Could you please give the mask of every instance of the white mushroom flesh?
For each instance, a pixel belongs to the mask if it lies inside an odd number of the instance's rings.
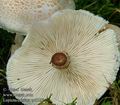
[[[63,10],[61,15],[54,15],[49,23],[42,24],[37,24],[33,25],[27,37],[24,41],[21,48],[17,50],[13,56],[10,59],[7,66],[7,79],[9,88],[14,95],[18,99],[26,105],[37,105],[42,98],[46,98],[48,96],[52,93],[52,98],[53,102],[57,105],[62,105],[71,101],[72,99],[77,97],[77,105],[93,105],[96,99],[100,98],[105,92],[111,83],[115,80],[119,67],[119,56],[118,45],[116,39],[116,33],[110,29],[106,29],[105,31],[99,32],[100,29],[108,23],[107,21],[102,18],[84,10],[75,11],[73,10]],[[66,63],[57,64],[55,60],[51,60],[53,56],[56,60],[56,56],[64,61]],[[23,89],[32,88],[30,92],[33,96],[27,96],[28,93],[24,91],[21,91],[22,87]],[[20,91],[13,91],[12,88],[18,88]],[[15,94],[22,94],[26,94],[21,97]],[[27,98],[30,101],[22,101]],[[66,57],[69,58],[67,62],[65,61]],[[62,68],[59,67],[62,65]],[[67,66],[63,65],[66,64]],[[34,100],[37,99],[37,101]]]

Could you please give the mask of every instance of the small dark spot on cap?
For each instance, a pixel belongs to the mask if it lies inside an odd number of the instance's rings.
[[[20,80],[20,78],[17,78],[17,80]]]

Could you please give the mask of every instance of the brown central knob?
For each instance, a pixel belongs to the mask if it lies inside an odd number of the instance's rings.
[[[58,66],[62,66],[65,65],[66,61],[67,63],[67,58],[65,54],[63,53],[55,53],[52,57],[51,61],[54,65]]]
[[[56,53],[52,56],[50,64],[51,62],[53,66],[59,69],[66,68],[64,67],[68,66],[68,57],[65,53],[60,52]]]

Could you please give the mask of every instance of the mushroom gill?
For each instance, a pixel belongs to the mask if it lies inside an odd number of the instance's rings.
[[[118,47],[116,39],[116,34],[112,29],[107,29],[99,33],[99,30],[109,22],[102,18],[84,10],[74,11],[76,10],[63,10],[59,16],[57,12],[56,15],[52,16],[51,21],[48,23],[34,24],[29,31],[28,35],[24,41],[20,49],[18,49],[15,53],[10,59],[7,65],[7,79],[10,90],[12,88],[17,88],[21,90],[21,88],[30,88],[33,90],[30,92],[33,96],[27,96],[27,92],[19,91],[15,92],[11,90],[11,91],[15,96],[18,99],[22,102],[27,105],[37,105],[43,97],[44,98],[52,94],[51,100],[58,105],[64,105],[64,103],[69,103],[72,99],[77,97],[77,105],[93,105],[96,99],[98,99],[102,96],[109,86],[109,83],[112,83],[115,79],[118,71],[119,65],[119,54]],[[15,94],[25,93],[25,96],[21,97]],[[24,101],[22,100],[27,98],[31,101]],[[36,102],[35,99],[39,99]]]

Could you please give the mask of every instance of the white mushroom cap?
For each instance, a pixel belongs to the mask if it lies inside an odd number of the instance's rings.
[[[64,103],[69,103],[72,99],[77,97],[77,105],[93,105],[96,99],[100,98],[108,88],[110,83],[111,83],[115,80],[119,65],[119,55],[118,48],[116,40],[116,35],[114,31],[110,29],[100,32],[99,31],[104,25],[108,23],[107,21],[102,18],[84,10],[75,11],[73,10],[63,10],[61,15],[56,15],[52,17],[50,23],[42,24],[36,24],[32,27],[23,43],[21,48],[18,49],[15,53],[10,59],[7,66],[7,77],[8,85],[11,91],[15,96],[18,99],[26,105],[36,105],[40,102],[41,98],[45,98],[51,94],[53,94],[51,100],[58,105],[64,105]],[[26,88],[31,88],[30,93],[34,96],[27,96],[27,92],[21,91],[13,91],[12,88],[17,88],[20,90],[23,88],[28,89]],[[22,94],[23,92],[26,96],[21,97],[15,94]],[[27,101],[22,100],[27,98],[31,100]],[[35,99],[39,99],[36,102],[31,102]]]
[[[49,17],[55,12],[62,9],[68,8],[75,9],[75,5],[73,1],[74,0],[0,0],[0,26],[1,26],[9,31],[16,32],[20,34],[26,34],[27,31],[29,27],[30,24],[31,26],[31,23],[38,22],[41,20],[47,19]]]
[[[109,24],[109,27],[113,30],[114,30],[117,35],[117,41],[119,45],[118,46],[120,51],[120,27],[119,27],[115,25]]]
[[[75,9],[75,4],[74,0],[58,0],[62,7],[62,8],[66,9],[70,8],[68,9]]]

